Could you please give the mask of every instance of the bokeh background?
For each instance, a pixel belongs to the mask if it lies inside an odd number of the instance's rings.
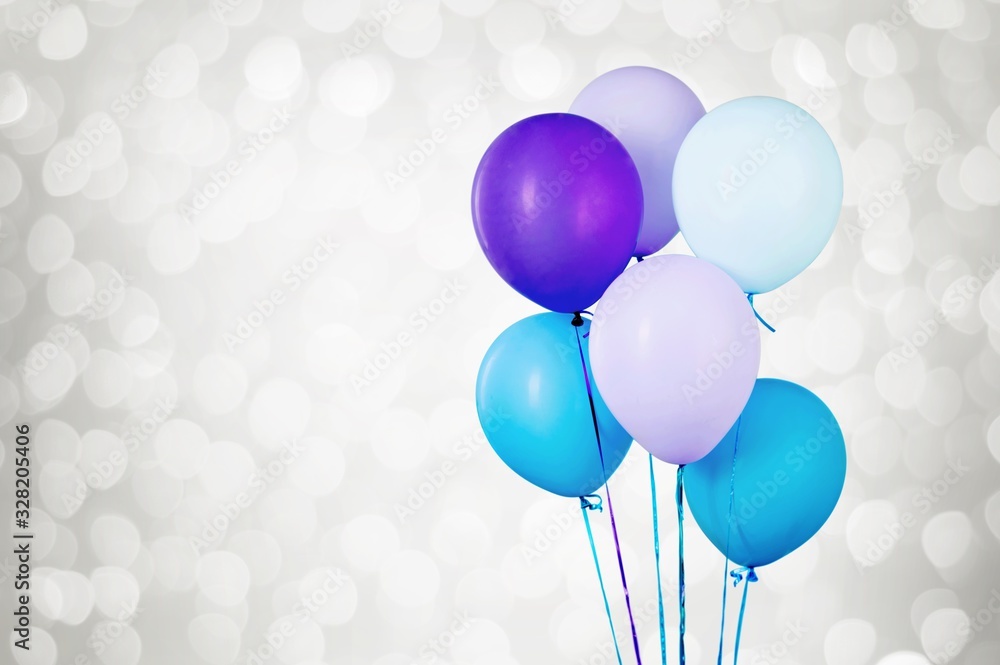
[[[709,109],[740,95],[771,94],[809,107],[837,143],[846,176],[843,215],[828,248],[804,274],[756,303],[778,332],[764,335],[762,373],[803,383],[831,405],[848,437],[849,475],[839,507],[819,536],[781,562],[762,569],[750,594],[740,662],[794,665],[994,665],[1000,661],[1000,242],[1000,4],[978,0],[560,0],[0,0],[0,477],[0,509],[12,511],[14,425],[29,422],[33,441],[33,649],[9,649],[2,661],[36,665],[231,663],[426,665],[602,664],[615,660],[577,502],[546,495],[510,473],[486,445],[472,399],[479,359],[502,328],[537,310],[494,276],[477,246],[469,214],[469,188],[479,157],[499,131],[529,114],[565,110],[585,83],[615,66],[658,65],[687,81]],[[645,662],[659,662],[647,458],[636,447],[611,483]],[[716,663],[724,561],[688,520],[688,664]],[[658,465],[670,660],[676,661],[676,533],[672,467]],[[594,518],[618,631],[627,628],[606,514]],[[11,546],[0,557],[5,631],[14,599]],[[735,603],[731,603],[724,657],[731,658]],[[680,238],[664,251],[688,252]]]

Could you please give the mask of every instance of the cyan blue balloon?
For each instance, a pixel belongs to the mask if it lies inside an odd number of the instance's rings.
[[[837,150],[823,127],[805,110],[790,102],[770,97],[750,97],[733,100],[710,111],[695,124],[682,143],[673,169],[673,200],[680,231],[695,255],[722,268],[749,294],[769,292],[799,274],[818,256],[832,235],[840,213],[843,195],[843,176]]]
[[[588,320],[577,330],[572,324],[573,314],[543,313],[521,320],[506,329],[491,345],[482,362],[477,380],[476,397],[478,415],[488,441],[501,459],[522,478],[550,492],[567,497],[583,496],[594,492],[612,475],[628,452],[633,439],[611,414],[593,383],[590,371],[587,334],[591,328]],[[597,442],[577,336],[578,330],[594,399],[604,461],[603,471]]]
[[[685,467],[684,480],[689,505],[696,522],[719,551],[739,565],[757,567],[774,562],[801,546],[823,526],[838,502],[846,477],[846,449],[841,429],[829,408],[812,392],[794,383],[775,379],[758,379],[748,402],[738,421],[716,448],[704,458]],[[728,529],[734,449],[736,453],[732,530]]]

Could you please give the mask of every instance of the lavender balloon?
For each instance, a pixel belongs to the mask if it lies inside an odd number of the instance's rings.
[[[662,461],[685,465],[703,458],[720,442],[738,418],[753,390],[760,362],[760,336],[756,319],[743,291],[724,271],[705,261],[690,256],[664,255],[644,260],[618,276],[598,305],[590,332],[590,355],[595,381],[612,414],[643,448]]]
[[[674,212],[671,186],[675,160],[684,138],[706,111],[699,99],[682,81],[663,71],[651,67],[631,66],[610,71],[597,78],[582,90],[571,106],[571,112],[591,119],[606,127],[619,138],[634,160],[640,175],[644,197],[644,215],[634,255],[641,257],[656,253],[678,233],[678,222]]]
[[[571,114],[545,114],[524,119],[503,132],[486,151],[475,176],[472,197],[472,213],[477,237],[491,265],[513,289],[545,308],[559,312],[576,312],[591,306],[626,266],[635,248],[642,216],[642,191],[638,171],[624,147],[610,132],[591,120]]]

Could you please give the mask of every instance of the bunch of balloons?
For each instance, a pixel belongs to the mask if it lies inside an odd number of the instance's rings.
[[[602,74],[581,92],[568,112],[530,116],[507,129],[489,146],[474,177],[471,210],[478,240],[492,267],[511,287],[550,312],[528,317],[506,329],[487,351],[477,380],[477,405],[482,421],[499,411],[508,417],[486,429],[489,442],[503,461],[524,479],[559,495],[585,497],[607,483],[634,441],[657,459],[684,468],[691,513],[712,542],[731,561],[748,568],[769,564],[800,546],[822,526],[838,501],[847,468],[843,436],[831,411],[808,389],[782,380],[757,378],[762,347],[753,296],[775,289],[800,273],[816,258],[831,237],[840,212],[843,190],[840,162],[831,138],[811,115],[794,104],[767,96],[736,99],[707,112],[693,91],[672,75],[649,67],[627,67]],[[656,254],[680,232],[695,255]]]

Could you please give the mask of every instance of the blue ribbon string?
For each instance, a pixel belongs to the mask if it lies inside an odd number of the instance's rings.
[[[717,665],[722,665],[722,660],[727,600],[727,595],[729,572],[729,551],[733,526],[733,518],[735,499],[735,486],[736,464],[740,429],[741,415],[737,420],[730,482],[730,498],[728,514],[726,547],[722,593],[721,618]]]
[[[667,661],[665,630],[665,618],[660,565],[660,548],[658,528],[658,512],[653,457],[650,453],[649,458],[649,467],[652,502],[652,514],[655,558],[659,616],[659,629],[662,665],[666,665]]]
[[[612,616],[604,582],[588,513],[589,510],[603,511],[602,501],[599,495],[580,496],[580,504],[599,583],[618,663],[618,665],[622,665],[622,660]]]
[[[747,298],[755,316],[759,322],[765,326],[771,333],[775,332],[775,328],[765,321],[756,310],[753,303],[754,294],[747,294]]]
[[[679,665],[685,665],[686,661],[685,644],[686,620],[685,597],[684,537],[683,526],[684,517],[683,498],[683,479],[684,465],[679,465],[677,472],[676,500],[678,523],[678,551],[679,601]]]
[[[583,323],[579,312],[575,314],[574,325],[578,346],[589,402],[602,471],[609,512],[613,538],[615,543],[618,565],[626,606],[628,612],[637,665],[642,665],[638,638],[624,567],[623,560],[610,491],[607,482],[607,472],[600,437],[600,431],[594,399],[581,340],[579,327]],[[580,319],[580,324],[575,323],[576,319]]]
[[[735,570],[731,571],[730,575],[734,578],[734,587],[744,580],[744,572],[746,575],[746,580],[744,584],[735,640],[734,651],[734,657],[733,664],[737,665],[743,622],[747,599],[747,594],[750,583],[758,581],[758,578],[753,567],[742,567]]]

